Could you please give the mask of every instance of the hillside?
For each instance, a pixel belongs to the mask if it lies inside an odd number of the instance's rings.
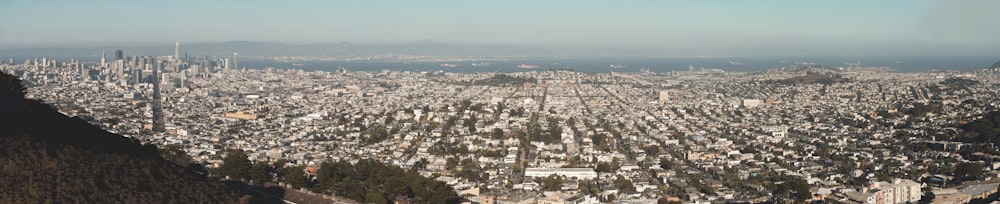
[[[849,81],[849,79],[843,78],[837,74],[822,73],[812,72],[808,72],[802,76],[798,76],[781,80],[768,80],[767,82],[787,85],[806,84],[814,84],[812,83],[827,84],[840,83]]]
[[[0,200],[6,203],[234,203],[238,201],[237,193],[231,192],[220,182],[211,181],[202,176],[163,159],[155,146],[141,144],[136,140],[107,132],[80,119],[67,117],[40,101],[24,99],[23,88],[15,76],[0,73],[0,165]]]
[[[981,118],[968,123],[957,126],[966,132],[956,140],[959,141],[977,144],[1000,144],[1000,111],[992,111],[985,114]]]

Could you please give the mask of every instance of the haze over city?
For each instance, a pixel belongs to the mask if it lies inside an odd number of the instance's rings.
[[[689,1],[636,1],[611,3],[603,1],[515,1],[493,2],[445,1],[301,1],[291,2],[245,1],[179,1],[157,2],[117,1],[30,1],[0,0],[0,46],[11,49],[15,48],[166,45],[177,40],[188,44],[242,41],[305,44],[330,43],[389,44],[431,41],[441,43],[465,45],[509,45],[551,49],[610,49],[635,55],[708,56],[771,56],[794,55],[832,56],[885,55],[959,55],[963,54],[994,55],[1000,52],[999,25],[993,20],[991,8],[1000,7],[1000,2],[984,0],[966,1],[849,1],[827,2],[797,1],[741,1],[719,2]]]

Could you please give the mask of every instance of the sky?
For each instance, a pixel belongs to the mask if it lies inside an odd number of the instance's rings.
[[[0,46],[19,47],[36,47],[158,43],[179,41],[189,43],[239,41],[256,41],[305,44],[312,43],[393,43],[429,40],[446,43],[479,43],[601,48],[606,47],[647,49],[714,50],[734,50],[748,52],[759,50],[818,50],[829,53],[885,50],[889,47],[910,48],[973,49],[986,54],[996,54],[1000,52],[982,44],[1000,45],[1000,24],[993,9],[1000,8],[1000,0],[884,0],[807,1],[793,0],[725,1],[591,1],[587,0],[573,1],[432,1],[304,0],[298,1],[217,0],[205,1],[172,0],[166,1],[101,0],[0,0]]]

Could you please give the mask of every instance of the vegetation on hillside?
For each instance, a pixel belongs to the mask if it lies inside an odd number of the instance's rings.
[[[321,163],[313,178],[306,174],[305,166],[283,166],[288,161],[280,160],[271,165],[261,162],[253,162],[247,159],[247,154],[241,150],[227,150],[221,166],[215,170],[215,174],[222,176],[228,176],[232,179],[241,179],[261,183],[277,179],[290,185],[294,188],[306,188],[318,193],[330,194],[364,203],[390,203],[398,197],[411,199],[417,203],[457,203],[462,199],[455,192],[453,188],[440,181],[421,176],[417,172],[390,165],[371,159],[363,159],[355,163],[344,161],[326,161]],[[273,179],[272,174],[278,177]]]
[[[1000,111],[992,111],[985,114],[981,118],[958,127],[965,131],[965,134],[957,138],[957,141],[979,144],[987,144],[1000,145]]]
[[[461,85],[474,85],[497,86],[521,86],[526,83],[537,84],[537,79],[528,77],[522,77],[512,76],[505,74],[496,74],[488,78],[469,81],[463,81],[456,84]]]
[[[0,198],[3,202],[10,203],[234,203],[238,201],[237,193],[231,192],[220,182],[211,181],[202,175],[166,160],[160,154],[158,148],[152,145],[143,145],[137,140],[106,132],[80,119],[67,117],[42,102],[24,99],[24,88],[16,77],[6,74],[0,74],[0,125],[0,167]]]
[[[815,83],[827,85],[844,82],[849,82],[851,79],[843,78],[839,75],[833,74],[826,74],[822,73],[808,72],[806,75],[794,77],[782,80],[768,80],[764,82],[768,83],[772,83],[784,85],[812,84]]]
[[[316,182],[308,184],[308,188],[324,193],[332,193],[338,196],[346,197],[362,203],[390,203],[398,196],[409,198],[418,203],[457,203],[462,200],[455,192],[453,188],[442,182],[421,176],[416,172],[389,165],[370,159],[363,159],[354,164],[346,161],[328,161],[321,163],[316,173]],[[285,178],[296,178],[291,175],[286,175]],[[290,171],[295,174],[302,172]]]

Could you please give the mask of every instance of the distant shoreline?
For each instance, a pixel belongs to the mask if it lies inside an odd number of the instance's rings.
[[[645,71],[660,73],[687,71],[691,68],[700,69],[716,69],[728,72],[755,72],[805,64],[835,68],[850,68],[860,61],[860,68],[876,68],[882,71],[905,72],[918,72],[938,70],[973,70],[987,68],[997,61],[1000,57],[985,57],[981,56],[959,57],[950,56],[932,57],[860,57],[856,58],[838,57],[654,57],[486,57],[424,58],[402,59],[374,58],[367,60],[326,58],[328,59],[281,57],[241,56],[239,68],[261,69],[265,68],[334,71],[340,66],[352,71],[439,71],[466,73],[483,72],[517,72],[556,69],[567,69],[584,72],[640,72]],[[0,63],[8,63],[12,57],[14,64],[21,64],[28,60],[47,58],[62,62],[74,59],[86,64],[97,64],[100,60],[100,55],[83,57],[33,56],[2,56]],[[538,69],[518,69],[517,64],[540,65]],[[489,62],[488,66],[472,66],[478,62]],[[454,67],[440,67],[441,64],[462,65]],[[226,57],[216,57],[208,56],[213,60]],[[201,60],[192,59],[193,63]],[[130,58],[135,55],[125,55]]]

